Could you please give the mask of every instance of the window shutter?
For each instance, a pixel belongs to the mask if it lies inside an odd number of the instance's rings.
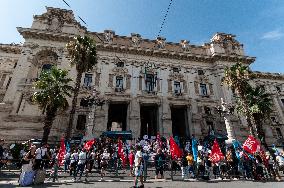
[[[113,87],[113,81],[114,75],[113,74],[109,74],[109,82],[108,87]]]
[[[98,86],[99,86],[100,78],[100,74],[102,73],[97,73],[96,76],[95,81],[95,85]]]
[[[172,80],[168,79],[168,92],[172,92]]]

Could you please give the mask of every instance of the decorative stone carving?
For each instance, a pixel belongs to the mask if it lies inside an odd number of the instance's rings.
[[[141,41],[141,35],[140,34],[132,33],[131,32],[131,37],[132,45],[136,47],[138,47],[140,45]]]
[[[224,33],[216,33],[211,40],[211,42],[215,44],[219,44],[219,46],[220,46],[224,49],[226,54],[242,54],[243,45],[238,42],[235,38],[237,36],[233,35]]]
[[[172,92],[172,80],[170,79],[166,80],[168,81],[168,92]]]
[[[114,75],[113,74],[109,74],[109,82],[108,87],[113,87],[113,81]]]
[[[164,49],[166,44],[166,41],[165,43],[166,39],[167,38],[161,37],[157,37],[156,41],[158,49]]]
[[[130,89],[131,81],[131,75],[127,75],[126,78],[126,89]]]
[[[169,78],[173,80],[182,82],[184,79],[184,75],[180,73],[170,73]]]
[[[96,75],[95,82],[95,86],[99,86],[100,81],[100,77],[101,73],[97,73]]]
[[[184,51],[189,51],[189,41],[185,40],[181,40],[180,43],[181,46]]]
[[[111,30],[104,30],[104,42],[107,43],[112,43],[113,41],[113,39],[115,32]]]
[[[112,69],[113,74],[117,76],[120,75],[126,75],[128,73],[128,69],[126,68],[118,67],[116,67]]]

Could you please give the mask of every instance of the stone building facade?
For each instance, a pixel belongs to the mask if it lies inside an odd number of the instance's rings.
[[[64,45],[76,35],[91,35],[97,43],[98,64],[91,72],[87,72],[83,75],[76,113],[76,117],[73,123],[73,135],[83,134],[89,137],[99,136],[103,132],[109,130],[131,130],[136,138],[147,134],[151,136],[159,133],[165,136],[175,135],[188,136],[195,134],[198,138],[207,135],[209,131],[214,131],[236,139],[244,140],[248,134],[248,128],[244,119],[235,112],[231,115],[217,113],[216,108],[222,102],[230,106],[234,104],[234,98],[232,93],[227,87],[222,85],[221,81],[224,75],[224,68],[240,61],[249,66],[256,58],[245,55],[243,47],[232,34],[216,33],[209,42],[200,46],[192,45],[188,40],[181,40],[180,43],[167,42],[165,38],[160,37],[155,40],[144,39],[138,34],[133,33],[129,36],[118,36],[111,30],[106,30],[102,33],[90,32],[75,19],[73,12],[69,10],[47,7],[47,11],[41,15],[36,15],[30,28],[17,28],[24,39],[23,45],[11,44],[0,44],[0,136],[8,140],[27,140],[31,138],[38,138],[42,137],[43,115],[37,106],[30,103],[29,99],[33,91],[33,84],[37,79],[41,71],[55,65],[60,68],[69,70],[69,76],[75,80],[76,72],[75,68],[70,66],[67,52]],[[273,115],[265,128],[269,143],[275,142],[277,138],[284,134],[284,76],[279,74],[254,72],[258,78],[254,83],[263,85],[273,95],[274,109]],[[62,133],[66,131],[69,112],[58,114],[52,129],[50,139],[59,139]],[[101,106],[86,107],[84,98],[93,94],[94,92],[106,102]]]

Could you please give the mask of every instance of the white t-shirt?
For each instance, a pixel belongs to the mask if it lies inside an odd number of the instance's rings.
[[[80,152],[79,156],[79,160],[78,164],[84,164],[86,162],[87,156],[86,158],[86,153],[82,151],[83,152]]]
[[[65,161],[66,160],[70,159],[70,154],[71,153],[67,152],[64,157]]]
[[[73,153],[71,156],[71,163],[73,163],[77,161],[79,156],[79,154],[77,153]]]
[[[43,155],[44,157],[47,151],[47,148],[38,148],[35,152],[35,159],[42,159]]]
[[[137,151],[135,155],[135,159],[134,162],[136,167],[140,166],[139,165],[139,158],[142,158],[142,152],[141,151]]]
[[[276,160],[278,161],[279,165],[279,166],[283,166],[284,164],[284,157],[282,157],[278,155],[277,157],[276,155]]]

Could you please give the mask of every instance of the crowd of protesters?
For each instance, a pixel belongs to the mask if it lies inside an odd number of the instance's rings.
[[[181,171],[181,178],[186,179],[190,178],[203,179],[207,180],[212,178],[217,179],[239,178],[259,180],[271,179],[275,179],[279,170],[284,170],[284,153],[272,148],[272,150],[275,155],[271,156],[269,152],[249,154],[242,150],[231,145],[226,145],[224,141],[218,141],[224,158],[214,163],[210,157],[212,150],[213,141],[196,140],[194,136],[189,140],[174,138],[174,144],[181,150],[180,155],[174,156],[174,152],[171,143],[164,138],[156,137],[147,138],[147,136],[141,139],[129,141],[121,139],[114,139],[103,137],[94,140],[86,147],[86,142],[76,145],[71,146],[66,142],[66,151],[61,162],[59,158],[61,148],[57,147],[50,148],[48,144],[44,143],[37,147],[31,143],[26,151],[24,149],[20,152],[22,157],[21,163],[22,167],[21,175],[19,181],[23,178],[24,173],[32,170],[51,169],[49,176],[53,181],[58,180],[58,172],[61,165],[64,173],[68,173],[72,177],[74,181],[80,181],[83,176],[87,182],[89,173],[99,173],[101,181],[103,181],[108,172],[119,168],[125,171],[127,175],[135,177],[135,187],[139,180],[143,186],[144,171],[151,167],[155,168],[155,179],[159,178],[164,179],[164,172],[171,169],[173,174],[180,174],[176,172]],[[1,163],[3,166],[4,157],[4,153],[1,145]],[[196,152],[193,148],[193,144],[196,144]]]

